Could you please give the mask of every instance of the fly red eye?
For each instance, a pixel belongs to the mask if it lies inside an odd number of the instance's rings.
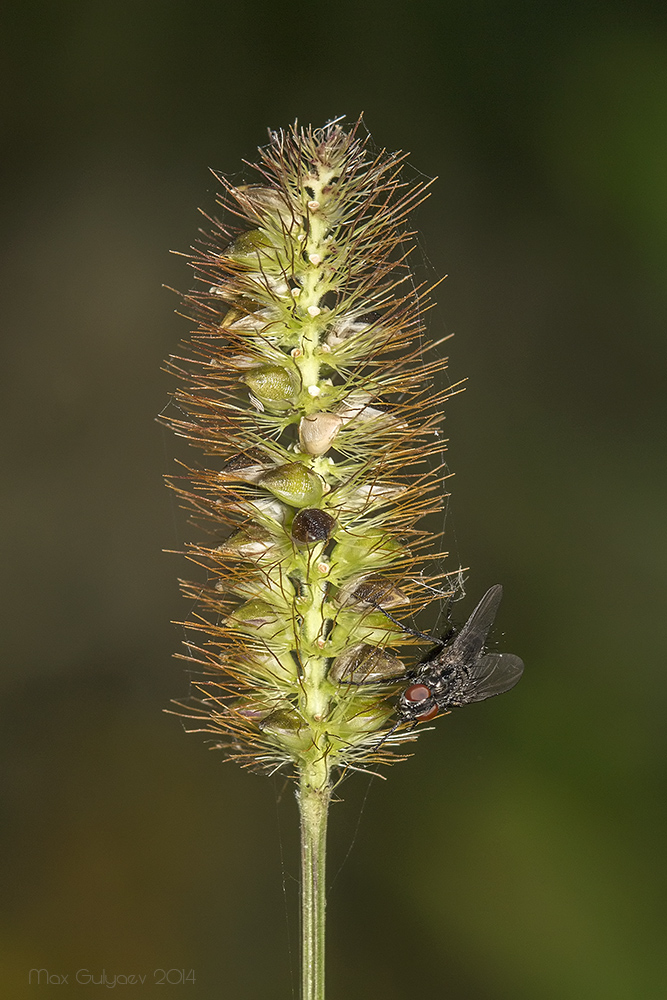
[[[433,718],[438,715],[439,711],[439,707],[436,703],[433,707],[424,712],[418,714],[416,718],[420,721],[427,721]]]
[[[403,696],[407,702],[417,703],[425,701],[431,697],[431,692],[429,688],[422,684],[415,684],[408,687],[404,692]]]

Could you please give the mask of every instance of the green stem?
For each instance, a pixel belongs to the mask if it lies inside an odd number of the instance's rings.
[[[302,1000],[325,1000],[325,924],[326,890],[325,880],[326,862],[326,837],[328,810],[331,792],[325,758],[321,757],[318,761],[304,767],[301,773],[299,800],[301,819],[301,924],[302,946]]]

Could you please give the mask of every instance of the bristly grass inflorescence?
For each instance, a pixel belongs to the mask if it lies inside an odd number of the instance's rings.
[[[177,413],[164,422],[207,456],[206,465],[187,468],[169,483],[208,531],[208,542],[191,544],[188,558],[206,569],[206,582],[183,582],[183,591],[197,605],[187,627],[197,635],[184,655],[197,671],[191,700],[179,709],[239,763],[271,771],[284,766],[324,787],[335,774],[392,759],[397,742],[414,738],[414,727],[395,719],[396,694],[405,683],[406,667],[394,650],[413,641],[394,619],[398,607],[420,610],[442,591],[445,575],[434,561],[434,536],[423,520],[442,509],[446,471],[441,458],[443,403],[453,390],[435,385],[447,361],[421,343],[429,289],[415,284],[407,261],[415,240],[406,217],[426,196],[427,182],[405,180],[402,153],[373,152],[358,123],[347,132],[336,121],[321,129],[299,128],[271,133],[269,145],[261,150],[254,181],[238,187],[219,175],[224,219],[207,218],[208,230],[193,259],[199,289],[184,296],[188,314],[198,323],[183,357],[172,357],[168,367],[183,383],[175,395]]]

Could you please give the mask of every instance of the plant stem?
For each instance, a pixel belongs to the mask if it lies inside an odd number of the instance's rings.
[[[325,1000],[325,972],[326,838],[328,811],[331,793],[326,758],[321,756],[317,761],[307,764],[301,771],[300,788],[298,797],[301,817],[301,925],[302,947],[302,1000]]]

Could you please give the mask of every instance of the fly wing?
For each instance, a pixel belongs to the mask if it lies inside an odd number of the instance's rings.
[[[502,585],[495,585],[489,589],[478,604],[461,630],[447,649],[448,660],[461,659],[468,664],[476,660],[483,647],[490,629],[494,621],[503,594]]]
[[[524,668],[523,662],[517,655],[493,653],[485,655],[476,661],[468,670],[469,685],[467,689],[467,699],[471,702],[478,702],[503,693],[511,689],[521,678]]]

